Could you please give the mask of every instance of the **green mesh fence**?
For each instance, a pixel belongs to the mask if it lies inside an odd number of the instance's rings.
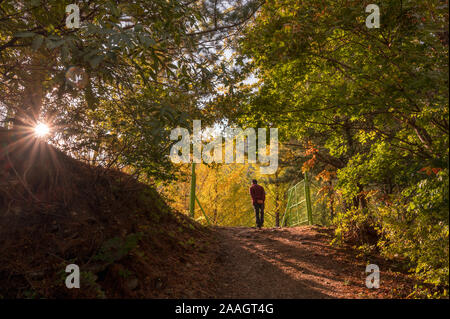
[[[300,225],[317,224],[317,223],[324,224],[323,220],[324,220],[323,216],[326,212],[322,204],[317,201],[317,197],[318,187],[314,184],[308,181],[302,180],[292,187],[287,192],[287,202],[285,211],[281,218],[281,226],[287,227]],[[308,194],[309,192],[310,214],[308,212]]]

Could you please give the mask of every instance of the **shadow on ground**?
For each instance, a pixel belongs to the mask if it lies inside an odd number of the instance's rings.
[[[219,242],[216,261],[217,266],[215,271],[217,291],[215,298],[287,298],[298,299],[349,298],[389,298],[392,287],[386,287],[382,289],[369,289],[365,287],[365,264],[356,258],[348,248],[337,248],[329,245],[330,237],[327,231],[310,226],[290,228],[257,230],[253,228],[241,227],[218,227],[214,229]],[[385,274],[386,283],[393,281],[392,274]]]

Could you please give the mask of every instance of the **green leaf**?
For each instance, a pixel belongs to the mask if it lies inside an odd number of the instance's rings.
[[[31,47],[33,48],[31,49],[38,50],[40,48],[44,40],[44,37],[41,35],[36,35],[38,36],[34,37]]]
[[[47,48],[49,49],[53,49],[58,47],[62,45],[62,43],[63,45],[65,41],[63,38],[62,40],[54,41],[48,40],[47,44]]]
[[[103,56],[96,55],[98,56],[95,56],[89,60],[89,62],[92,68],[94,68],[94,69],[98,67],[98,65],[102,62],[103,58]]]
[[[18,32],[13,35],[13,36],[19,38],[23,38],[32,37],[36,34],[33,32]]]

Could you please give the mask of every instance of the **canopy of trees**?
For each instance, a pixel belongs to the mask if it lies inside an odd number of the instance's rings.
[[[66,7],[71,1],[34,1],[1,1],[0,6],[0,103],[1,120],[11,126],[30,128],[41,118],[54,128],[54,143],[72,154],[96,164],[108,165],[119,163],[137,168],[151,176],[165,179],[171,175],[170,162],[163,154],[168,153],[170,129],[178,125],[187,126],[186,121],[189,117],[200,117],[200,99],[211,94],[215,82],[220,75],[212,72],[222,52],[221,41],[223,34],[245,22],[257,8],[257,3],[251,1],[235,9],[232,0],[226,9],[215,1],[79,1],[80,29],[66,27]]]

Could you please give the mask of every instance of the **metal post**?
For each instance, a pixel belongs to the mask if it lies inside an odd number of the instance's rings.
[[[208,217],[202,207],[196,195],[195,197],[195,201],[196,199],[197,203],[199,206],[206,220],[208,225],[211,225],[210,221]]]
[[[295,207],[296,213],[297,218],[296,223],[299,223],[300,221],[300,206],[298,205]],[[299,196],[297,188],[297,184],[294,188],[295,192],[295,203],[298,204],[299,202]]]
[[[190,200],[189,213],[192,218],[194,218],[195,214],[195,202],[196,194],[195,196],[196,184],[195,164],[193,161],[192,165],[191,178],[191,183]]]
[[[312,225],[313,224],[312,213],[311,201],[310,194],[310,186],[307,172],[305,172],[304,175],[304,182],[305,196],[307,212],[308,219],[309,225]]]
[[[288,192],[288,198],[286,208],[282,218],[282,224],[281,222],[282,227],[286,227],[288,223],[289,219],[290,209],[292,193],[292,189],[289,189]]]

